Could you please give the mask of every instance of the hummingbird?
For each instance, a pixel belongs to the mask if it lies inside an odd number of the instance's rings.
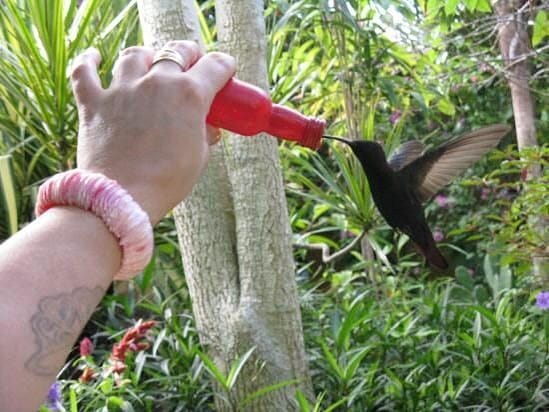
[[[503,136],[510,131],[510,126],[498,124],[481,128],[458,137],[429,150],[420,141],[410,140],[399,146],[388,160],[382,147],[378,142],[359,140],[349,140],[338,137],[325,135],[322,137],[339,141],[349,146],[360,162],[366,175],[374,202],[382,216],[391,227],[406,234],[412,241],[430,265],[440,270],[447,270],[448,263],[437,247],[423,211],[423,204],[500,142]]]

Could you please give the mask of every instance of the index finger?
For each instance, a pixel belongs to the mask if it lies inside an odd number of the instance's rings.
[[[223,53],[215,52],[207,54],[196,62],[186,73],[200,82],[204,91],[204,96],[207,100],[209,106],[216,95],[235,74],[236,64],[233,57]]]

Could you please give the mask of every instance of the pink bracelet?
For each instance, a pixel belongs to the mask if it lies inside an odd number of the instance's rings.
[[[74,169],[69,171],[54,175],[41,185],[38,194],[35,210],[36,216],[39,216],[49,209],[56,206],[74,206],[93,213],[105,223],[109,230],[119,241],[122,251],[122,261],[121,268],[113,279],[120,280],[128,280],[144,268],[151,259],[154,244],[152,226],[146,213],[133,199],[130,194],[116,182],[99,173],[90,172],[80,169]]]

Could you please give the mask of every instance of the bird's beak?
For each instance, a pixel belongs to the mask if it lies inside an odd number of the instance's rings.
[[[351,141],[338,137],[327,135],[323,135],[323,138],[335,140],[342,142],[348,145],[351,145]]]

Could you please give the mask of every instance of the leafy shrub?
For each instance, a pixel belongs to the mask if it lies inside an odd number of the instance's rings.
[[[504,290],[494,298],[475,294],[474,289],[448,280],[428,284],[388,277],[380,291],[357,281],[339,287],[331,296],[310,295],[304,308],[305,330],[313,371],[316,392],[323,394],[325,406],[346,400],[338,410],[358,411],[377,410],[501,410],[542,411],[549,407],[549,315],[535,308],[531,294],[515,289]]]

